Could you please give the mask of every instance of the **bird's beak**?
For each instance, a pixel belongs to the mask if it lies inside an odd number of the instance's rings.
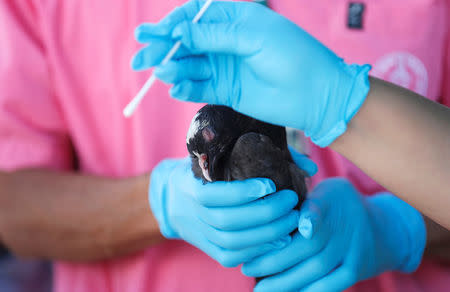
[[[204,177],[207,181],[212,182],[212,180],[209,173],[209,165],[208,156],[205,154],[202,154],[198,155],[198,162],[201,169]]]

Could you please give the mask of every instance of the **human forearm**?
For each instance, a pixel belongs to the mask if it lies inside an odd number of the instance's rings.
[[[427,243],[425,251],[424,256],[429,258],[441,260],[450,261],[450,231],[441,226],[425,216],[424,217],[427,230]]]
[[[360,110],[350,122],[347,131],[330,146],[345,156],[378,182],[440,224],[450,229],[450,214],[447,209],[450,204],[450,196],[448,192],[450,188],[450,109],[432,102],[409,91],[375,78],[371,78],[371,90]]]
[[[84,261],[111,258],[142,249],[162,239],[157,224],[150,211],[147,199],[148,175],[118,180],[66,173],[58,173],[40,170],[28,170],[7,174],[0,174],[0,236],[5,244],[14,252],[21,256]]]

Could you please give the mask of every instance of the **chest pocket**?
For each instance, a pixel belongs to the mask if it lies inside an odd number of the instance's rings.
[[[362,26],[357,28],[349,26],[349,18],[351,14],[351,3],[347,1],[272,0],[267,2],[273,9],[289,18],[321,41],[348,62],[367,63],[373,65],[372,75],[412,90],[433,100],[437,100],[442,93],[443,66],[444,62],[449,23],[448,3],[444,0],[420,0],[414,1],[400,0],[396,1],[380,0],[350,1],[361,3],[365,10],[359,15]]]

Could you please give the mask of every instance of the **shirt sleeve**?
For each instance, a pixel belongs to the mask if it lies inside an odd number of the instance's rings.
[[[49,68],[46,58],[45,46],[42,37],[41,20],[38,3],[30,0],[20,0],[18,1],[0,1],[0,39],[3,43],[0,47],[0,170],[9,170],[28,168],[66,169],[71,167],[72,161],[72,150],[63,119],[51,86]]]

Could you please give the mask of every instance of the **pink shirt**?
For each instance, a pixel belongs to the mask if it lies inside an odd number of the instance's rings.
[[[132,119],[123,119],[122,110],[144,83],[150,72],[136,73],[130,69],[130,59],[140,46],[133,38],[134,27],[145,21],[158,21],[175,7],[185,2],[181,0],[131,0],[127,1],[91,0],[64,1],[56,0],[0,1],[0,63],[0,168],[7,169],[38,167],[53,169],[73,169],[72,145],[79,161],[80,172],[107,177],[125,177],[149,172],[160,160],[169,157],[181,157],[187,155],[185,138],[190,121],[200,105],[179,102],[168,97],[168,87],[159,82],[153,87]],[[132,256],[89,264],[56,263],[54,282],[56,292],[122,292],[126,291],[141,292],[155,291],[174,292],[251,291],[255,280],[243,276],[239,269],[225,269],[199,250],[182,241],[171,241],[150,248]]]
[[[450,1],[442,0],[396,0],[333,1],[287,0],[269,0],[270,6],[302,27],[321,41],[350,63],[369,63],[373,65],[371,74],[415,91],[433,100],[450,106]],[[376,278],[362,282],[347,290],[352,292],[387,291],[385,292],[403,291],[414,292],[419,291],[450,292],[450,263],[439,262],[425,259],[417,272],[409,275],[397,273],[386,273]],[[328,177],[343,176],[351,180],[361,192],[369,195],[383,190],[383,188],[343,157],[330,149],[322,149],[311,144],[310,146],[312,159],[319,164],[319,172],[313,178],[314,184]],[[350,29],[347,25],[350,2],[365,3],[364,11],[360,19],[364,29]]]
[[[184,136],[191,118],[199,105],[181,103],[169,98],[165,84],[157,83],[132,119],[126,120],[121,115],[122,109],[143,83],[150,73],[133,73],[129,66],[130,59],[140,46],[133,40],[133,29],[141,22],[157,21],[184,0],[75,1],[39,0],[19,0],[14,1],[0,1],[0,39],[4,40],[0,49],[0,168],[7,169],[37,167],[53,169],[73,169],[73,148],[83,173],[112,177],[123,177],[148,172],[163,158],[186,155]],[[443,1],[397,1],[395,5],[384,1],[368,1],[364,32],[345,29],[346,1],[330,1],[324,6],[321,1],[293,0],[274,0],[273,7],[297,22],[339,53],[357,62],[373,62],[388,59],[379,65],[381,76],[389,75],[406,62],[406,71],[415,73],[414,81],[423,84],[425,67],[427,79],[426,94],[433,98],[440,97],[443,78],[450,78],[442,72],[445,49],[445,10]],[[238,269],[225,269],[201,252],[182,241],[170,241],[131,256],[89,264],[56,263],[55,268],[55,292],[106,291],[251,291],[253,280],[243,276]],[[354,289],[365,291],[422,291],[441,291],[450,286],[449,270],[443,265],[426,261],[419,271],[411,276],[390,273],[357,285]],[[347,175],[364,193],[375,193],[380,187],[339,156],[331,151],[312,148],[312,156],[320,163],[320,171],[314,181],[333,175]],[[399,57],[388,55],[394,52],[402,52]]]

